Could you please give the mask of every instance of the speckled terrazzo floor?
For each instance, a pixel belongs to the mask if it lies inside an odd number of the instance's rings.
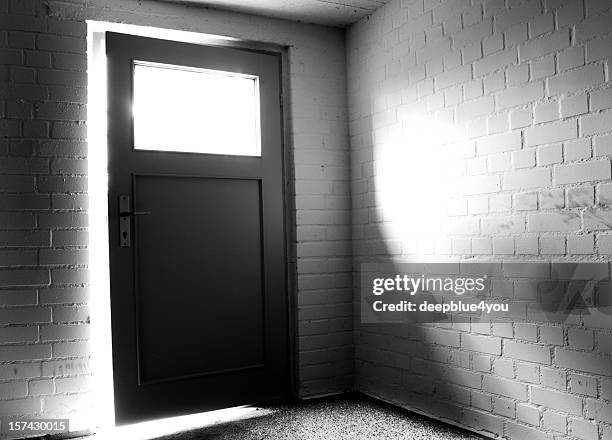
[[[311,401],[268,405],[261,406],[261,410],[265,415],[213,426],[160,438],[164,440],[326,440],[376,440],[380,439],[425,440],[474,440],[483,438],[473,434],[358,394],[348,396],[320,399]]]

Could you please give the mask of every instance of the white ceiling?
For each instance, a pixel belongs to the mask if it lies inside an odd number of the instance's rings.
[[[186,3],[195,3],[214,8],[278,18],[332,26],[344,27],[361,19],[389,1],[390,0],[165,0]]]

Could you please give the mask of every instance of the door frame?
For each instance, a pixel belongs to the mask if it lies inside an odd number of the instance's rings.
[[[289,389],[293,396],[298,396],[298,337],[296,280],[297,270],[297,227],[295,215],[295,182],[292,171],[294,167],[293,144],[291,137],[292,118],[290,92],[289,46],[248,40],[241,40],[231,37],[118,23],[113,23],[88,20],[88,57],[94,69],[106,68],[105,52],[106,48],[105,35],[107,31],[152,38],[159,38],[178,42],[210,46],[231,48],[258,53],[266,53],[279,56],[279,72],[281,96],[280,120],[283,193],[282,197],[283,219],[285,230],[283,247],[285,252],[285,271],[287,302],[287,342]],[[103,105],[105,110],[107,103],[106,92],[107,88],[106,75],[92,75],[88,72],[88,94],[91,94],[91,89],[99,86],[104,90],[102,102],[98,99],[88,101],[92,105]],[[89,148],[94,144],[101,144],[107,153],[110,147],[107,138],[101,139],[102,133],[96,133],[97,139],[88,139]],[[94,203],[108,205],[108,182],[106,182],[104,197],[90,197],[90,206]],[[110,304],[110,284],[108,278],[103,285],[91,285],[92,289],[106,290],[104,300]],[[107,322],[100,324],[106,327],[100,333],[107,343],[112,347],[111,333],[105,334],[110,328],[110,314]],[[108,173],[108,161],[90,164],[104,173]],[[104,246],[100,245],[99,251],[109,253],[109,238],[106,234]],[[106,261],[105,267],[101,268],[108,275],[108,256],[100,261]],[[108,215],[103,220],[108,231]],[[91,266],[94,271],[101,266]],[[109,364],[112,372],[112,359]],[[112,389],[110,399],[114,398]],[[90,227],[94,220],[90,218]],[[103,56],[97,53],[103,51]]]

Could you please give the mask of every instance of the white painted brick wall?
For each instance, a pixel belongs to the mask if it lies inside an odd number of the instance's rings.
[[[0,417],[22,414],[75,418],[93,405],[89,391],[90,368],[89,321],[87,186],[86,105],[86,19],[126,23],[207,33],[288,46],[288,73],[289,156],[295,165],[289,168],[290,187],[296,202],[291,216],[298,221],[292,232],[295,292],[299,323],[297,331],[298,393],[303,396],[340,392],[353,387],[352,276],[347,121],[345,83],[344,30],[145,0],[46,1],[32,0],[0,0],[0,405]]]
[[[563,259],[589,261],[612,254],[609,207],[612,203],[611,165],[612,103],[612,3],[604,0],[394,0],[348,30],[349,121],[351,145],[351,179],[353,192],[353,250],[355,271],[363,261],[392,256],[414,260],[457,258],[502,259]],[[511,439],[571,439],[608,440],[612,438],[612,336],[609,316],[590,316],[558,324],[524,320],[511,324],[445,326],[444,338],[430,326],[424,334],[417,325],[362,325],[356,315],[356,387],[369,394],[484,433]],[[438,154],[440,166],[447,158],[453,170],[448,212],[441,219],[445,231],[437,236],[429,232],[420,234],[418,245],[405,238],[399,251],[382,252],[379,244],[394,240],[393,216],[376,186],[387,171],[377,163],[388,149],[418,143],[423,150],[447,142],[438,132],[459,133],[449,152],[468,141],[477,148],[465,156]],[[399,128],[392,138],[383,138],[365,125],[374,118],[374,111],[383,113]],[[534,296],[529,285],[494,285],[493,293],[509,299]],[[420,201],[435,185],[435,178],[424,178],[417,192]],[[409,203],[415,193],[397,181],[398,200]],[[409,205],[414,216],[434,216],[433,211]],[[384,67],[399,62],[399,72],[390,77]],[[400,384],[385,379],[388,375],[401,373],[405,379]],[[447,184],[440,167],[427,171],[437,175],[441,184]],[[440,242],[452,243],[448,254],[435,249]],[[444,92],[433,107],[431,96]],[[399,30],[400,40],[388,38]],[[469,398],[452,398],[468,392]],[[419,230],[404,231],[417,236]]]

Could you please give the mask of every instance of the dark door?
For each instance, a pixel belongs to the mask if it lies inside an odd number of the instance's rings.
[[[284,230],[280,89],[280,58],[278,54],[190,44],[110,33],[106,37],[108,61],[109,181],[109,218],[112,336],[116,419],[119,424],[258,402],[283,396],[289,390],[287,307]]]

